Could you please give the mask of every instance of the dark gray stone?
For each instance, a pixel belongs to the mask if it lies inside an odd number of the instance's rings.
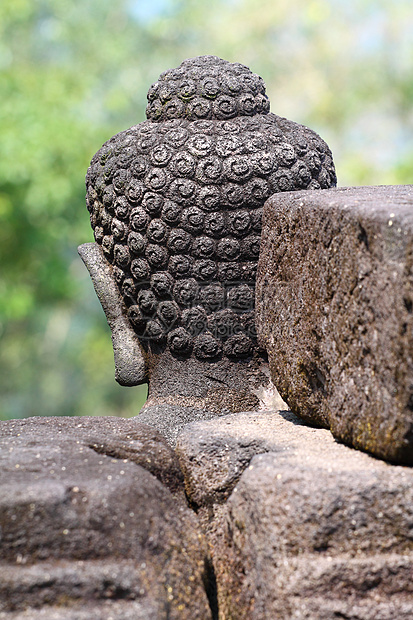
[[[5,618],[114,618],[144,618],[151,619],[212,618],[205,590],[208,585],[208,553],[194,514],[187,507],[183,491],[183,479],[176,457],[163,438],[153,429],[135,421],[118,418],[36,418],[3,422],[0,427],[0,610]]]
[[[188,496],[196,508],[208,538],[217,578],[220,617],[240,620],[315,619],[381,620],[410,619],[413,613],[413,470],[407,467],[391,465],[336,442],[328,430],[310,427],[291,412],[244,413],[188,425],[178,438],[177,450],[185,475]]]
[[[335,189],[324,191],[292,193],[274,196],[266,203],[257,289],[257,325],[261,343],[268,351],[272,378],[282,397],[294,412],[307,421],[331,428],[334,436],[346,443],[393,462],[413,464],[413,272],[413,186],[384,186]]]
[[[148,91],[147,120],[111,138],[93,157],[86,177],[87,203],[96,244],[84,244],[79,251],[89,271],[112,330],[117,380],[125,385],[149,382],[149,399],[145,414],[145,421],[163,430],[164,426],[157,413],[165,404],[165,397],[192,399],[182,404],[186,418],[192,410],[195,418],[204,410],[218,416],[228,407],[232,412],[263,407],[263,401],[257,394],[257,382],[261,391],[271,390],[265,352],[258,346],[254,321],[255,282],[261,231],[262,208],[266,199],[275,192],[335,186],[336,176],[330,149],[318,135],[307,128],[270,113],[263,80],[240,63],[230,63],[214,56],[203,56],[184,61],[178,68],[166,71]],[[169,437],[177,432],[171,421]]]
[[[224,408],[218,412],[211,409],[202,409],[198,407],[189,407],[167,404],[145,404],[139,415],[139,420],[156,427],[162,434],[171,446],[176,444],[176,441],[179,434],[188,423],[198,420],[205,420],[220,416],[218,415],[228,415],[229,411]]]
[[[232,492],[241,475],[255,455],[279,450],[278,438],[274,433],[274,416],[280,414],[268,411],[260,412],[242,413],[238,415],[228,415],[204,425],[199,423],[188,424],[180,434],[177,442],[176,451],[185,476],[186,492],[191,503],[197,510],[210,504],[220,504],[226,501]]]
[[[43,618],[50,620],[121,620],[156,620],[160,617],[166,617],[161,601],[152,600],[141,570],[133,560],[103,560],[74,561],[62,560],[58,562],[43,562],[32,565],[10,564],[2,567],[3,573],[0,578],[0,618],[6,620],[25,618],[32,620]],[[20,610],[18,611],[1,611],[1,609]]]

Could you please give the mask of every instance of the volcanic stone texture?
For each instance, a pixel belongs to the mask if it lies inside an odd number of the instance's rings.
[[[335,437],[348,444],[390,461],[408,464],[413,463],[413,190],[412,186],[385,186],[335,189],[324,191],[299,192],[273,196],[265,205],[257,291],[257,326],[262,344],[268,351],[273,382],[291,409],[305,420],[331,429]]]
[[[183,479],[175,454],[156,431],[135,421],[113,418],[32,418],[27,420],[3,422],[0,427],[0,618],[11,619],[36,618],[80,620],[87,619],[108,620],[208,619],[211,615],[204,584],[207,580],[208,560],[195,515],[187,507],[183,493]]]
[[[187,492],[204,526],[211,549],[218,586],[219,615],[220,619],[255,620],[335,620],[340,617],[349,620],[410,620],[413,616],[413,471],[410,467],[388,464],[336,442],[328,430],[310,427],[291,412],[266,411],[243,413],[188,425],[179,437],[177,450],[185,475]]]
[[[336,184],[335,169],[330,148],[314,131],[271,113],[263,79],[238,63],[230,63],[214,56],[204,56],[184,61],[180,67],[164,72],[148,92],[147,120],[111,138],[93,157],[86,177],[88,209],[95,239],[110,264],[125,305],[129,321],[144,345],[157,350],[167,348],[176,358],[185,359],[191,356],[206,362],[227,358],[234,361],[251,357],[257,350],[254,316],[255,280],[259,251],[263,203],[274,193],[292,190],[328,188]]]

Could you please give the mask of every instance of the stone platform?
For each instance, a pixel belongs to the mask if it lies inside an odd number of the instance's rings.
[[[410,620],[413,615],[413,468],[389,464],[336,442],[329,430],[310,427],[290,411],[264,411],[235,414],[188,424],[179,435],[175,453],[158,433],[137,421],[114,418],[34,418],[0,424],[0,619],[139,620],[234,620],[334,620],[341,617],[351,620]]]
[[[61,418],[57,417],[8,421],[0,423],[0,619],[84,620],[136,620],[191,619],[206,620],[212,617],[206,593],[209,561],[206,544],[194,513],[186,506],[182,475],[175,454],[156,431],[135,421],[117,418]]]
[[[177,450],[185,476],[188,498],[197,512],[209,541],[216,573],[220,619],[267,620],[286,619],[330,620],[341,618],[356,620],[407,620],[413,618],[413,470],[407,467],[391,465],[337,443],[329,431],[310,427],[292,413],[283,411],[238,414],[188,425],[178,439]]]

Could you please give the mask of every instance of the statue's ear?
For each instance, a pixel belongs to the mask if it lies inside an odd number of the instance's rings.
[[[87,243],[78,247],[78,252],[90,274],[95,291],[105,313],[107,321],[111,331],[115,365],[115,377],[117,382],[124,386],[134,386],[148,382],[146,368],[145,357],[140,345],[139,341],[124,312],[124,305],[113,275],[112,267],[106,259],[100,246],[96,243]]]

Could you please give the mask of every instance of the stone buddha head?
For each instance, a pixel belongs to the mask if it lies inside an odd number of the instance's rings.
[[[86,177],[88,209],[96,243],[80,246],[79,252],[89,270],[112,331],[117,381],[124,385],[149,384],[149,397],[139,418],[156,426],[172,438],[174,428],[189,420],[267,406],[271,391],[266,356],[257,343],[254,321],[255,282],[264,202],[274,193],[306,189],[330,188],[337,183],[330,149],[314,131],[271,113],[263,79],[244,66],[209,55],[185,60],[178,68],[164,72],[148,91],[147,120],[109,139],[93,158]]]

